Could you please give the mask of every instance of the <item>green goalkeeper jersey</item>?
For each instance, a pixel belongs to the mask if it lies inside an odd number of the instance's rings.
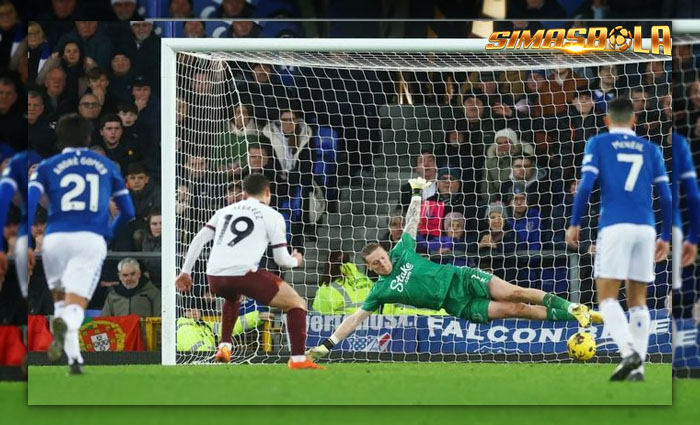
[[[439,265],[424,258],[415,252],[416,240],[407,233],[404,233],[399,242],[389,253],[393,268],[391,274],[379,277],[362,305],[362,309],[370,312],[374,311],[381,305],[387,303],[397,303],[435,310],[442,309],[457,268],[451,265]]]

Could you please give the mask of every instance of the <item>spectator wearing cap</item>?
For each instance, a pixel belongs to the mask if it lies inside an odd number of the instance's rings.
[[[192,0],[169,0],[169,17],[173,19],[188,19],[193,17],[193,13]]]
[[[86,72],[87,92],[96,96],[101,107],[101,113],[117,113],[116,104],[117,102],[113,95],[108,89],[110,83],[109,78],[109,74],[105,68],[95,67]]]
[[[160,92],[160,37],[153,32],[154,27],[152,22],[144,22],[132,21],[130,24],[130,35],[122,40],[122,47],[127,55],[131,58],[134,75],[138,75],[143,76],[146,81],[151,84],[151,88],[157,96]]]
[[[183,27],[183,32],[186,38],[203,38],[207,37],[205,29],[205,25],[203,21],[197,21],[189,20],[184,22]]]
[[[107,89],[108,95],[113,98],[118,102],[127,101],[132,101],[132,98],[130,90],[131,86],[131,80],[133,79],[134,73],[132,69],[132,63],[131,59],[124,50],[116,49],[113,54],[110,63],[111,75],[109,79],[109,85]]]
[[[123,128],[121,120],[117,114],[107,114],[99,119],[99,128],[100,140],[93,143],[103,148],[107,157],[119,165],[123,176],[126,176],[127,167],[129,163],[140,161],[143,155],[137,145],[134,145],[127,140],[123,140]]]
[[[515,237],[504,216],[504,209],[501,203],[493,203],[487,207],[487,221],[484,229],[479,236],[477,246],[480,252],[484,251],[490,254],[495,255],[507,253],[511,253],[515,251]]]
[[[137,76],[132,80],[131,92],[133,99],[133,103],[137,106],[138,112],[139,120],[144,127],[150,129],[151,136],[154,142],[160,141],[160,100],[153,92],[151,83],[145,76]]]
[[[600,132],[604,127],[603,116],[597,113],[591,91],[583,90],[576,93],[566,113],[559,118],[558,125],[561,136],[559,147],[561,155],[554,156],[561,158],[561,164],[554,162],[549,165],[555,167],[559,165],[563,168],[563,178],[568,179],[575,178],[582,161],[586,141]]]
[[[486,155],[486,176],[480,187],[480,195],[486,203],[492,202],[501,199],[499,194],[503,193],[503,186],[509,183],[513,158],[517,156],[528,155],[534,154],[534,147],[526,143],[521,143],[516,133],[511,129],[503,129],[496,132],[494,137],[495,143],[488,148]]]
[[[64,114],[77,111],[78,101],[77,93],[70,93],[66,91],[66,73],[62,68],[56,67],[48,71],[44,83],[45,90],[44,94],[46,102],[45,105],[47,116],[51,121],[57,121],[60,116]]]
[[[144,158],[143,161],[147,169],[151,171],[156,181],[159,181],[160,171],[160,156],[159,143],[153,139],[149,130],[139,119],[138,107],[132,102],[120,102],[117,108],[117,114],[122,122],[123,134],[122,138],[133,146],[138,146],[142,149]]]
[[[18,96],[17,83],[11,79],[6,77],[0,77],[0,141],[8,144],[18,151],[26,149],[27,137],[27,125],[24,116],[23,105],[17,102]]]
[[[229,37],[234,38],[253,38],[260,37],[262,33],[262,28],[257,22],[248,20],[237,20],[232,22],[228,32]]]
[[[221,5],[216,12],[216,17],[219,18],[229,19],[240,18],[252,18],[254,15],[254,6],[244,0],[222,0]]]
[[[112,53],[113,45],[111,40],[107,34],[101,29],[98,21],[76,21],[74,30],[66,33],[58,40],[57,45],[59,48],[71,40],[79,44],[85,56],[85,62],[88,68],[97,66],[103,68],[108,68]]]
[[[437,162],[435,154],[430,150],[425,149],[417,155],[416,154],[413,170],[413,174],[423,178],[431,184],[423,190],[422,196],[424,201],[436,194],[437,190]],[[412,190],[409,184],[405,183],[401,188],[400,208],[404,214],[406,213],[412,196]]]
[[[44,100],[41,94],[36,91],[28,91],[28,98],[27,118],[28,122],[28,136],[29,148],[37,152],[41,157],[45,158],[57,154],[59,151],[56,146],[55,123],[50,121],[45,113]]]
[[[541,224],[539,210],[535,207],[529,207],[527,203],[527,194],[516,190],[513,194],[510,201],[510,213],[507,220],[509,225],[513,230],[515,235],[516,251],[537,250],[541,249],[541,231],[540,226]]]
[[[598,75],[591,88],[596,108],[600,113],[606,113],[607,109],[607,103],[614,98],[624,94],[625,92],[624,88],[626,84],[623,78],[619,75],[619,71],[616,65],[602,65],[598,67]]]

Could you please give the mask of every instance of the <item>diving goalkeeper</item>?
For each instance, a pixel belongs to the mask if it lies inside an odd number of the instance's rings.
[[[602,316],[597,312],[591,311],[584,305],[572,303],[558,296],[535,289],[518,287],[479,269],[433,263],[415,252],[416,241],[422,190],[430,184],[421,177],[409,180],[413,193],[407,213],[404,232],[399,242],[388,254],[379,244],[369,244],[362,250],[362,256],[368,268],[380,275],[360,309],[345,319],[332,335],[318,346],[307,350],[305,354],[315,359],[326,356],[333,347],[350,334],[374,311],[383,303],[398,303],[436,310],[443,308],[451,315],[481,324],[499,318],[524,318],[536,320],[564,321],[577,320],[582,327],[589,327],[591,320],[602,324]]]

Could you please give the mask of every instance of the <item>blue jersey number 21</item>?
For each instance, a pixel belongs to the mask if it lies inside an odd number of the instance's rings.
[[[98,208],[99,194],[99,176],[96,174],[86,174],[84,177],[79,174],[72,173],[64,176],[59,183],[61,188],[65,188],[74,185],[72,188],[61,197],[61,210],[65,212],[68,211],[83,211],[87,208],[85,202],[74,200],[84,193],[87,181],[89,188],[89,202],[88,209],[92,212],[97,212]]]
[[[641,169],[643,164],[643,155],[639,154],[632,154],[618,153],[617,158],[618,162],[627,162],[632,164],[627,177],[624,187],[625,191],[633,191]]]

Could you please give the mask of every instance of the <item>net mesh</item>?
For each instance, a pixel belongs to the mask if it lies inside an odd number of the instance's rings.
[[[177,148],[176,264],[181,265],[190,240],[218,208],[241,199],[240,179],[252,171],[263,172],[275,182],[273,204],[286,218],[289,245],[305,253],[304,268],[281,272],[269,257],[260,266],[280,274],[309,303],[308,346],[328,336],[368,293],[373,275],[365,269],[359,253],[367,242],[380,241],[389,247],[399,238],[409,197],[406,179],[420,175],[435,183],[425,191],[417,250],[438,263],[479,267],[520,286],[537,288],[595,307],[591,273],[600,200],[595,191],[583,222],[582,244],[578,253],[566,249],[564,238],[586,139],[604,130],[603,117],[607,100],[624,93],[633,99],[638,120],[636,132],[661,144],[671,125],[671,102],[667,63],[636,54],[457,54],[262,52],[180,52],[177,57]],[[516,361],[567,361],[566,339],[579,330],[575,322],[533,322],[522,319],[499,320],[487,325],[465,322],[440,313],[399,305],[384,305],[380,314],[374,314],[332,354],[337,360]],[[217,323],[222,303],[209,293],[204,273],[208,251],[206,247],[194,271],[195,291],[177,297],[177,363],[211,362],[218,334],[214,325],[208,344],[194,343],[180,331],[189,323]],[[289,354],[283,315],[247,300],[244,315],[247,324],[235,338],[234,361],[278,362]],[[653,323],[649,353],[657,362],[670,352],[670,323],[663,304],[670,288],[666,263],[657,266],[657,282],[648,289]],[[597,361],[608,361],[616,357],[616,349],[601,325],[593,328],[598,344]]]

